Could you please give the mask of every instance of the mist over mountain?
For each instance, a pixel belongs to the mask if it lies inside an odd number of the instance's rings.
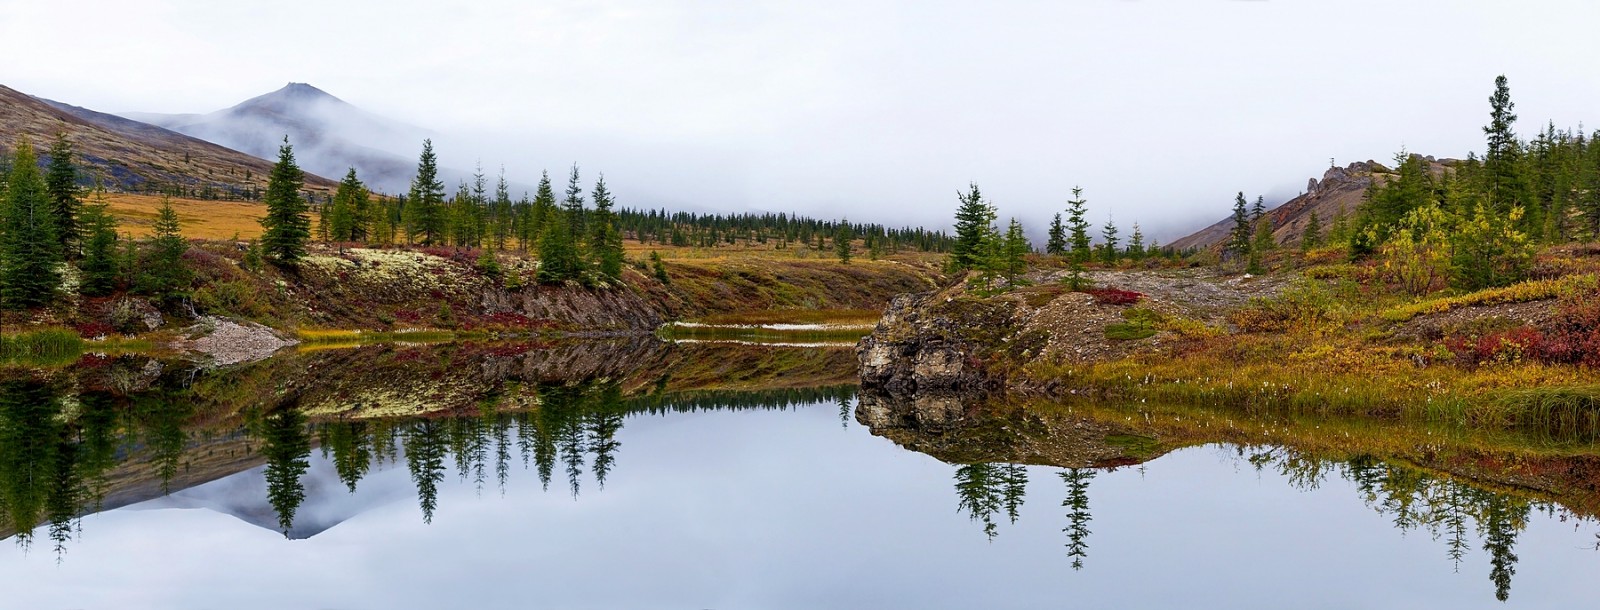
[[[275,160],[283,137],[288,137],[300,166],[309,172],[338,179],[353,166],[370,188],[389,193],[403,193],[408,187],[423,140],[434,136],[429,131],[372,114],[306,83],[290,83],[281,89],[249,99],[232,107],[205,114],[168,114],[148,112],[123,112],[122,117],[155,125],[268,160]],[[441,171],[448,187],[467,176],[466,171]]]

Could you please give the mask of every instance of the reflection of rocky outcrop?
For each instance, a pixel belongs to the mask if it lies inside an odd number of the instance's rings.
[[[985,403],[981,400],[950,394],[921,394],[905,398],[864,391],[860,398],[855,417],[875,435],[882,436],[907,449],[924,453],[948,463],[964,464],[990,462],[1056,466],[1073,468],[1118,466],[1144,462],[1171,450],[1150,437],[1141,436],[1127,427],[1065,413],[1047,414],[1031,409]]]

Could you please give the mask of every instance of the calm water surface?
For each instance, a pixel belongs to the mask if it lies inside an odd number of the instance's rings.
[[[1599,563],[1595,524],[1552,502],[1483,489],[1376,459],[1321,460],[1280,447],[1209,444],[1178,449],[1144,463],[1098,468],[946,463],[887,439],[856,420],[854,388],[835,385],[756,392],[670,392],[671,381],[630,388],[625,376],[515,384],[474,371],[474,383],[530,398],[537,408],[458,410],[426,417],[328,416],[309,403],[265,409],[230,423],[174,403],[211,400],[185,391],[236,373],[207,373],[197,382],[171,365],[149,389],[85,392],[92,383],[13,381],[4,386],[3,507],[14,521],[32,510],[38,529],[0,552],[0,608],[818,608],[1118,607],[1353,608],[1588,607]],[[103,509],[51,529],[69,486],[91,490]],[[46,440],[19,447],[29,426]]]

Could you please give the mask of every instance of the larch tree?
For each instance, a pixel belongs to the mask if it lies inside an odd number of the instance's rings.
[[[268,213],[260,221],[263,231],[261,242],[267,259],[280,266],[293,267],[305,256],[307,243],[311,234],[308,204],[301,194],[304,181],[304,173],[296,164],[291,145],[286,136],[279,150],[279,157],[270,174],[264,198]]]

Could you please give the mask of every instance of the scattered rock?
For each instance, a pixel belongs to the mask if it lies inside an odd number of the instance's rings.
[[[175,343],[174,347],[180,350],[201,354],[209,358],[214,365],[224,366],[261,360],[269,357],[282,348],[298,344],[297,340],[285,337],[268,327],[256,323],[203,315],[196,324],[183,330],[184,338]]]

